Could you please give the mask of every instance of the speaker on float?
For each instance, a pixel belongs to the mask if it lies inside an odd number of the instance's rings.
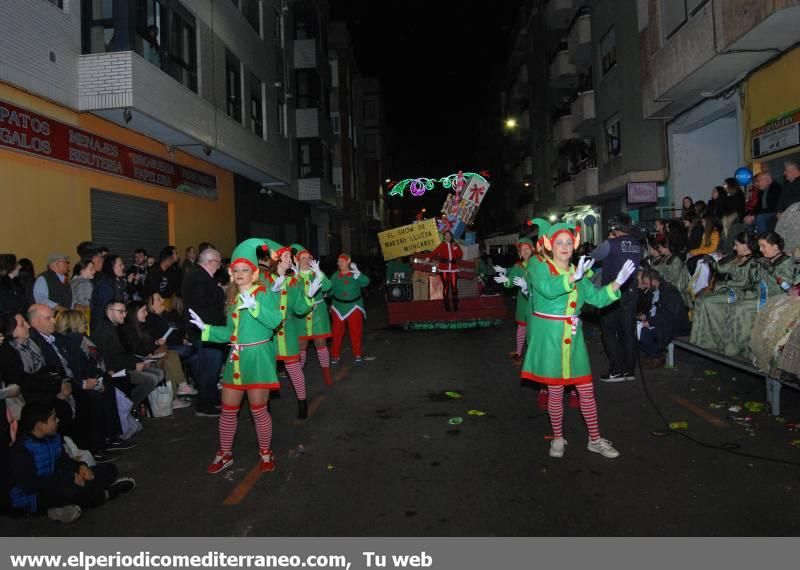
[[[404,302],[413,300],[413,287],[411,283],[387,283],[387,294],[389,302]]]

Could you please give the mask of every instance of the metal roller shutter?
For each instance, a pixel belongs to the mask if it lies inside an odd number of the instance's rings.
[[[122,255],[127,265],[132,263],[133,251],[142,246],[149,254],[157,257],[161,249],[168,244],[168,203],[92,189],[91,194],[91,208],[92,240],[99,245],[107,246],[114,255]]]

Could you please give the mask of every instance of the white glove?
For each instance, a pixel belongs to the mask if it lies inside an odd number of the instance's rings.
[[[322,279],[318,276],[311,284],[308,291],[307,295],[309,298],[313,298],[322,286]]]
[[[254,295],[246,292],[242,293],[239,293],[239,298],[242,303],[238,306],[238,310],[248,309],[249,310],[255,309],[256,305],[256,301]]]
[[[500,266],[496,265],[492,267],[498,275],[500,275],[505,276],[507,271],[506,269]]]
[[[357,279],[361,276],[361,272],[360,271],[355,263],[351,263],[350,266],[351,266],[351,270],[355,279]]]
[[[616,283],[620,286],[624,285],[625,283],[636,270],[636,264],[631,260],[627,260],[618,274],[615,280]]]
[[[503,284],[503,285],[509,282],[509,278],[504,274],[499,275],[494,277],[494,281],[499,284]]]
[[[577,281],[583,278],[588,270],[591,268],[595,260],[586,256],[581,256],[578,264],[576,269],[574,273],[574,280]]]
[[[309,264],[310,268],[315,275],[320,278],[322,273],[319,263],[319,262],[315,260],[311,260]]]
[[[190,323],[194,325],[201,330],[204,330],[206,325],[196,312],[190,308],[189,311],[191,318]]]
[[[524,278],[517,276],[518,277],[514,277],[513,282],[515,286],[519,287],[524,295],[527,295],[528,291],[528,286],[526,281]]]
[[[292,271],[294,275],[299,275],[300,271],[299,267],[297,265],[293,264],[292,264],[290,268]]]
[[[282,275],[275,277],[275,281],[271,289],[273,293],[274,292],[278,292],[281,288],[287,276],[283,275]]]

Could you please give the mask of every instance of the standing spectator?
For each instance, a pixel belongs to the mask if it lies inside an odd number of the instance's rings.
[[[177,250],[172,246],[168,246],[161,251],[159,257],[159,262],[149,269],[145,282],[145,291],[147,295],[157,291],[161,295],[169,309],[171,306],[172,296],[176,293],[178,285],[178,279],[172,269],[176,262],[177,258]]]
[[[741,187],[735,178],[726,178],[724,186],[725,190],[724,201],[724,205],[721,209],[723,216],[734,213],[736,213],[740,222],[744,220],[746,205],[746,201],[744,193]]]
[[[217,326],[225,325],[227,319],[225,311],[225,289],[213,278],[221,264],[221,255],[216,249],[208,248],[199,253],[198,266],[189,270],[184,278],[182,290],[182,299],[187,310],[192,309],[207,324]],[[225,355],[225,345],[202,342],[200,332],[191,326],[188,330],[188,337],[196,347],[198,356],[197,374],[195,380],[198,392],[196,415],[215,417],[219,415],[220,396],[217,384]]]
[[[647,355],[643,363],[647,368],[657,368],[663,366],[666,362],[665,350],[675,337],[688,334],[690,326],[687,311],[679,291],[671,284],[662,280],[657,270],[646,270],[642,276],[642,285],[649,289],[652,294],[651,306],[648,312],[638,316],[640,329],[639,344],[643,352]]]
[[[800,162],[795,159],[784,162],[784,175],[786,179],[786,183],[783,187],[777,209],[777,218],[780,218],[781,214],[790,206],[795,203],[800,201]]]
[[[617,382],[635,379],[634,369],[637,353],[635,331],[635,317],[638,298],[637,285],[634,279],[628,279],[619,286],[620,299],[601,311],[600,320],[603,346],[609,361],[609,372],[599,380],[607,382]],[[609,238],[591,253],[591,257],[604,263],[601,274],[601,286],[610,285],[628,260],[632,261],[638,269],[642,258],[642,247],[638,239],[633,234],[632,220],[627,214],[621,213],[609,220]]]
[[[682,220],[685,230],[687,238],[687,242],[686,246],[689,251],[701,247],[704,230],[701,218],[697,217],[693,212],[683,215]]]
[[[719,218],[722,216],[725,208],[725,200],[726,192],[724,186],[715,186],[712,192],[712,197],[709,201],[706,211]]]
[[[26,311],[29,304],[26,296],[24,284],[19,277],[20,271],[20,266],[14,254],[0,254],[0,311],[14,314],[18,312],[22,312]]]
[[[102,272],[96,275],[91,305],[92,327],[96,321],[103,319],[105,308],[112,300],[125,304],[131,299],[128,290],[129,281],[124,278],[125,267],[121,256],[109,255],[104,259]]]
[[[65,255],[56,253],[48,255],[48,269],[39,276],[36,280],[33,291],[35,303],[46,305],[55,311],[59,311],[71,308],[72,304],[72,293],[67,278],[69,271],[69,258]]]
[[[34,303],[35,301],[33,293],[35,278],[35,272],[33,264],[31,260],[27,258],[22,258],[18,260],[19,266],[20,264],[19,278],[25,288],[25,295],[29,305]]]
[[[198,253],[196,248],[192,246],[186,248],[185,253],[185,258],[181,266],[183,273],[196,266],[197,262]]]
[[[782,187],[775,181],[770,173],[765,171],[757,175],[755,182],[759,192],[756,207],[752,214],[754,219],[745,219],[746,224],[755,226],[755,231],[756,235],[761,235],[773,230],[776,222],[776,215],[782,192]]]
[[[94,288],[94,278],[96,274],[94,263],[82,261],[75,265],[73,273],[73,278],[70,283],[73,297],[73,301],[72,308],[84,311],[88,311],[91,305],[91,301]]]
[[[127,268],[126,273],[126,278],[130,279],[131,274],[134,276],[130,282],[132,286],[133,293],[133,297],[138,300],[144,300],[146,296],[144,285],[148,269],[147,262],[147,256],[146,251],[142,248],[137,248],[133,254],[134,263]]]

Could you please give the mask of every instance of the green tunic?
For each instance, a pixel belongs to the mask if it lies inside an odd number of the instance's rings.
[[[230,344],[231,351],[223,372],[223,386],[227,388],[240,389],[254,388],[271,389],[279,388],[276,370],[276,344],[273,339],[275,330],[281,325],[283,319],[277,307],[276,296],[269,294],[262,284],[254,284],[250,291],[255,294],[256,304],[255,309],[238,310],[240,299],[227,307],[227,321],[225,326],[206,325],[202,332],[202,341]]]
[[[275,275],[270,275],[267,279],[267,286],[269,291],[278,301],[278,309],[283,320],[283,325],[276,333],[277,359],[285,361],[294,361],[299,360],[299,347],[298,338],[300,334],[300,322],[299,317],[303,317],[310,312],[313,302],[306,295],[301,281],[294,277],[287,277],[277,292],[271,291],[275,281]]]
[[[299,339],[327,338],[331,336],[330,319],[324,294],[331,290],[332,286],[331,281],[322,273],[322,283],[320,288],[312,300],[313,306],[310,312],[304,316],[294,317],[298,321]],[[303,291],[307,294],[313,281],[316,279],[316,275],[311,271],[301,271],[298,276],[303,285]]]
[[[574,265],[567,271],[560,271],[549,259],[541,263],[530,264],[528,285],[532,305],[528,329],[535,341],[530,344],[525,356],[522,378],[546,384],[565,385],[591,383],[592,377],[588,354],[582,332],[579,316],[584,302],[602,308],[621,298],[619,292],[612,289],[612,283],[599,289],[586,277],[575,283],[569,283],[569,278],[574,271]]]
[[[664,280],[677,288],[684,302],[687,306],[691,306],[691,297],[687,290],[688,285],[690,280],[690,276],[683,261],[679,257],[672,255],[659,257],[653,264],[653,269],[657,270]]]
[[[520,289],[517,293],[515,318],[518,325],[527,326],[529,310],[529,296],[524,295]],[[512,288],[517,286],[513,284],[514,277],[521,277],[527,279],[527,269],[530,262],[524,261],[518,261],[507,273],[508,281],[503,285],[507,288]]]
[[[361,273],[358,279],[354,278],[352,272],[348,272],[344,273],[338,272],[331,278],[332,289],[331,287],[330,295],[333,299],[331,310],[335,312],[341,320],[345,320],[354,310],[360,310],[366,319],[366,315],[361,292],[361,288],[369,285],[370,280],[365,274]]]
[[[715,265],[718,275],[715,290],[700,296],[695,301],[691,334],[690,340],[693,344],[728,355],[743,357],[747,355],[752,323],[756,310],[755,300],[757,296],[759,271],[757,263],[749,257],[743,261],[730,257]],[[740,312],[740,318],[736,319],[737,308]]]

